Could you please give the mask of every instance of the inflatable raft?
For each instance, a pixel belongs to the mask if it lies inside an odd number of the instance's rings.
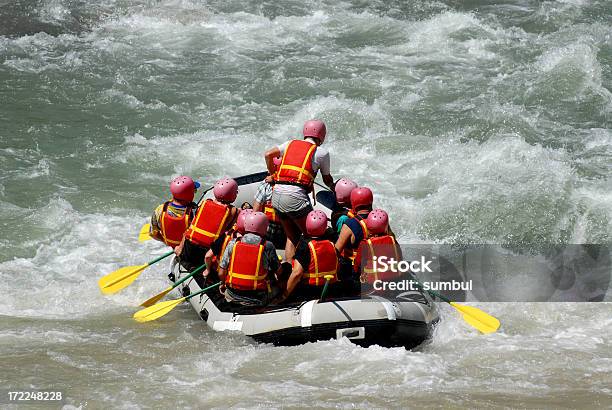
[[[263,307],[245,307],[227,303],[216,287],[189,300],[193,308],[201,319],[214,331],[233,331],[240,332],[258,342],[279,345],[295,345],[322,340],[346,338],[359,345],[365,346],[376,345],[387,347],[402,346],[409,349],[419,345],[429,337],[432,331],[432,327],[439,319],[435,305],[430,296],[419,291],[408,291],[395,301],[388,300],[378,296],[360,297],[319,300],[308,300],[290,305],[278,305]],[[261,178],[254,177],[252,182],[241,177],[243,182],[251,182],[240,185],[240,193],[234,205],[239,206],[245,201],[252,203],[254,195]],[[333,193],[324,189],[316,189],[316,208],[324,211],[330,216],[334,201]],[[180,288],[183,295],[191,294],[201,290],[205,286],[202,280],[191,278]],[[184,271],[176,259],[172,259],[170,280],[177,281],[189,273]]]

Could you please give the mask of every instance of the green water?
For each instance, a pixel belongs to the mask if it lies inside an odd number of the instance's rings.
[[[432,342],[417,352],[376,348],[362,349],[343,342],[325,342],[298,348],[256,346],[238,336],[213,334],[185,307],[157,325],[140,326],[129,319],[135,305],[163,288],[165,266],[155,266],[136,284],[110,299],[100,295],[95,282],[100,275],[127,264],[139,264],[163,252],[156,243],[138,244],[135,235],[154,207],[168,195],[167,184],[174,175],[189,174],[207,184],[224,175],[236,176],[263,170],[262,152],[298,133],[304,121],[315,116],[326,121],[333,177],[347,176],[374,189],[376,204],[390,212],[394,229],[403,242],[544,243],[609,243],[612,232],[612,3],[608,1],[303,1],[90,1],[55,0],[0,2],[0,293],[3,302],[0,308],[0,381],[9,388],[61,388],[69,392],[69,404],[95,408],[122,407],[280,406],[355,407],[606,407],[612,404],[611,314],[609,304],[490,304],[485,309],[503,320],[502,333],[480,337],[446,311]]]

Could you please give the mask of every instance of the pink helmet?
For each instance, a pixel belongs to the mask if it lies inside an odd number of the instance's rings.
[[[381,234],[386,233],[388,226],[389,221],[387,212],[381,209],[375,209],[370,212],[366,221],[366,226],[371,234]]]
[[[359,186],[353,181],[347,178],[341,178],[336,182],[334,190],[335,190],[336,200],[339,204],[344,205],[350,205],[350,197],[352,190]]]
[[[358,208],[368,208],[372,206],[373,200],[373,193],[369,188],[365,187],[359,187],[352,190],[350,195],[351,207],[354,210],[358,210]]]
[[[320,120],[310,120],[305,122],[303,129],[303,137],[311,137],[316,138],[320,140],[321,144],[324,142],[326,135],[326,127],[324,122]]]
[[[238,185],[234,179],[228,177],[224,177],[216,182],[213,189],[213,193],[216,199],[221,202],[229,203],[234,202],[236,198],[238,193]]]
[[[179,176],[172,180],[170,186],[170,190],[172,195],[175,199],[189,202],[193,201],[195,192],[198,187],[199,189],[199,183],[196,182],[191,178],[187,176]]]
[[[245,220],[248,215],[254,212],[252,209],[245,209],[241,210],[237,218],[236,225],[236,229],[240,234],[244,234],[245,232]]]
[[[257,212],[255,211],[250,213],[246,216],[244,224],[245,232],[255,233],[260,236],[265,237],[269,223],[267,216],[262,212]]]
[[[306,230],[308,235],[312,237],[318,237],[323,236],[327,228],[327,215],[323,211],[319,210],[313,210],[307,215],[306,224]]]
[[[282,157],[278,156],[280,157],[274,157],[273,159],[273,163],[275,167],[275,170],[278,170],[282,162]]]

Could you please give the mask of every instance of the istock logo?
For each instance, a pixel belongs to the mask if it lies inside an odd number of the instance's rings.
[[[373,259],[373,269],[377,272],[385,272],[389,271],[394,272],[400,272],[405,273],[410,272],[417,273],[426,272],[433,273],[429,265],[433,262],[430,260],[426,260],[424,256],[419,260],[409,262],[404,260],[396,261],[393,257],[381,256],[380,257],[374,256]]]

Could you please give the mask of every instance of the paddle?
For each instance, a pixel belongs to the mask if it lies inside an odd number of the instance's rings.
[[[111,273],[106,275],[99,280],[98,283],[103,294],[113,294],[130,285],[140,274],[147,267],[173,254],[175,252],[172,250],[149,262],[143,265],[135,266],[129,266],[121,268]]]
[[[330,188],[316,181],[313,182],[313,183],[321,188],[323,188],[323,189],[331,192],[334,192],[330,190]]]
[[[145,223],[142,227],[139,233],[139,234],[138,238],[139,242],[145,242],[145,241],[153,239],[150,235],[150,227],[151,227],[150,223]]]
[[[264,171],[233,178],[239,186],[249,184],[256,182],[259,182],[265,179],[268,175],[268,171]],[[199,205],[203,198],[205,194],[213,188],[212,186],[205,190],[202,194],[197,203]]]
[[[186,276],[166,289],[160,293],[150,298],[143,302],[140,306],[147,307],[152,306],[160,300],[167,294],[174,289],[187,280],[192,277],[206,268],[206,264],[204,264],[197,268]]]
[[[442,300],[448,303],[458,311],[462,316],[465,322],[466,322],[484,334],[493,333],[500,327],[500,321],[496,318],[473,306],[462,305],[451,301],[451,300],[436,292],[431,290],[426,290],[429,294]],[[420,288],[424,290],[423,286],[415,279],[413,279]]]
[[[219,286],[222,282],[219,282],[215,284],[193,293],[185,297],[159,303],[136,312],[133,316],[134,319],[139,322],[146,322],[155,320],[167,314],[179,304],[189,299],[205,292],[215,287]]]
[[[327,280],[326,281],[323,288],[320,299],[318,300],[321,302],[323,302],[326,295],[330,280],[335,276],[332,275],[326,275],[323,277]]]

